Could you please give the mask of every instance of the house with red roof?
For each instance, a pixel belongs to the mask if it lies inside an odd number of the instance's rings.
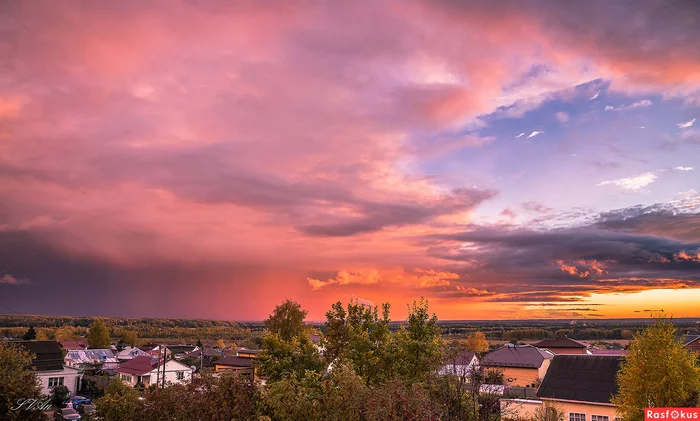
[[[566,337],[560,337],[560,338],[544,340],[533,344],[535,347],[547,349],[557,355],[566,354],[570,355],[575,354],[587,354],[589,346],[588,344]]]
[[[148,356],[137,356],[127,361],[119,364],[118,375],[122,381],[132,386],[132,387],[140,383],[147,387],[153,384],[162,383],[163,369],[162,360]],[[165,383],[185,383],[190,381],[192,377],[193,368],[172,359],[165,362]]]

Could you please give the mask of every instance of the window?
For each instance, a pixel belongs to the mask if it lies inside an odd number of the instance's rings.
[[[64,383],[64,377],[53,377],[48,379],[48,384],[49,388],[65,384]]]
[[[573,413],[569,413],[569,421],[586,421],[586,414],[582,413],[575,413],[571,412]]]
[[[183,371],[179,371],[177,372],[176,373],[176,377],[178,381],[184,380],[184,373]],[[607,421],[606,419],[605,421]]]
[[[596,415],[591,415],[591,421],[609,421],[609,417],[608,416]]]

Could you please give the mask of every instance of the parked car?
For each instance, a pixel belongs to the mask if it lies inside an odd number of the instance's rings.
[[[77,409],[82,405],[87,403],[91,403],[91,399],[81,396],[76,396],[70,399],[72,403],[73,408]]]
[[[87,403],[81,404],[78,409],[78,411],[81,415],[85,416],[86,415],[92,415],[96,414],[96,408],[94,404]]]
[[[75,409],[69,408],[65,408],[54,411],[54,421],[71,421],[82,420],[81,416]]]

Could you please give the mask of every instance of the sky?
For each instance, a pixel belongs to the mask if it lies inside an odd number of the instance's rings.
[[[380,0],[343,2],[315,1],[128,0],[116,2],[0,1],[0,313],[202,318],[261,321],[284,299],[299,301],[311,320],[321,320],[333,302],[391,303],[393,319],[405,318],[407,304],[424,296],[440,319],[476,319],[644,317],[653,309],[675,317],[700,317],[700,28],[700,4],[695,1],[530,1]]]

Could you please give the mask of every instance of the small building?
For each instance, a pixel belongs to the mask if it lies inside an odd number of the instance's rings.
[[[93,367],[110,372],[116,372],[118,366],[118,362],[117,358],[111,349],[90,349],[86,350],[68,350],[66,356],[64,357],[64,361],[67,366],[81,369]]]
[[[680,337],[680,341],[683,345],[687,347],[693,352],[700,354],[700,335],[695,335],[685,334]]]
[[[118,365],[118,373],[121,380],[132,387],[140,383],[147,387],[158,382],[162,382],[163,371],[162,360],[148,356],[138,356]],[[185,383],[191,381],[193,369],[175,360],[167,360],[165,363],[165,379],[166,383]]]
[[[239,348],[237,354],[237,356],[244,358],[250,358],[257,359],[259,351],[260,350],[253,350],[245,348]]]
[[[532,387],[537,387],[540,381],[546,375],[551,359],[555,356],[552,352],[529,345],[518,346],[509,344],[488,353],[481,359],[480,365],[488,369],[497,369],[503,372],[504,383],[509,386]]]
[[[468,351],[462,351],[451,357],[445,361],[445,365],[439,370],[439,374],[445,375],[452,374],[461,377],[466,377],[470,376],[472,372],[478,368],[479,364],[478,358],[476,357],[475,353]]]
[[[138,356],[149,356],[149,354],[145,352],[138,348],[133,348],[127,346],[121,351],[119,351],[116,355],[118,362],[124,362],[130,360]]]
[[[54,341],[40,341],[33,340],[29,341],[15,341],[36,356],[32,360],[32,368],[34,369],[41,392],[45,395],[50,395],[53,387],[61,385],[66,386],[69,390],[72,396],[78,391],[81,374],[81,370],[64,365],[64,359],[58,342]]]
[[[239,374],[252,376],[255,379],[255,375],[253,362],[254,358],[249,358],[237,356],[229,356],[220,359],[214,362],[215,368],[215,372],[234,371]]]
[[[617,416],[616,409],[611,400],[618,390],[616,378],[623,357],[615,356],[574,355],[558,355],[553,358],[548,371],[537,393],[537,397],[545,404],[549,403],[564,411],[566,421],[614,421]]]
[[[586,344],[567,337],[559,337],[561,338],[543,340],[532,345],[536,347],[547,349],[556,355],[565,354],[586,354],[589,346]]]
[[[594,347],[589,348],[589,353],[592,355],[618,356],[626,356],[628,353],[628,351],[623,349],[602,349]]]

